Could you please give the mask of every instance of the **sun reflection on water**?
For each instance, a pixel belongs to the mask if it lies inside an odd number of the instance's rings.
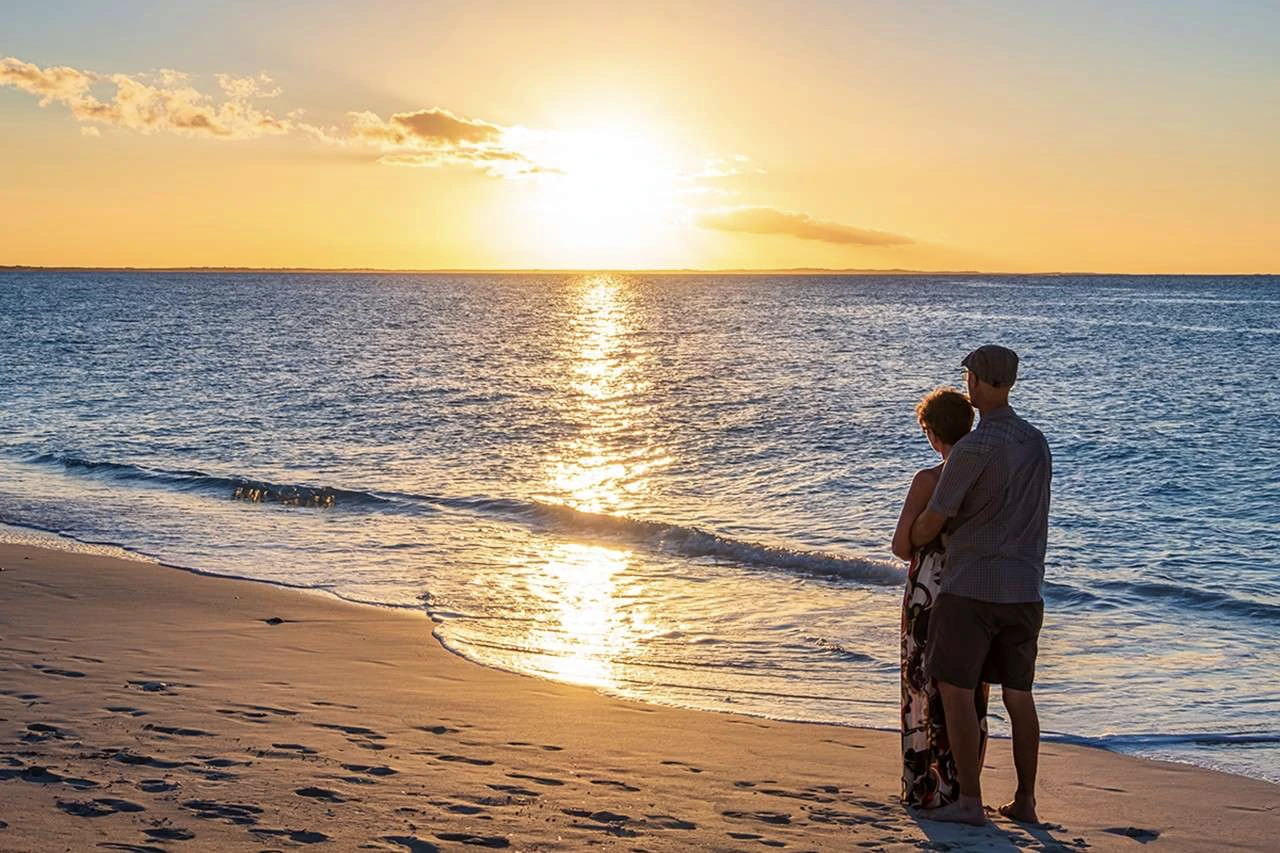
[[[644,428],[644,415],[635,402],[646,388],[644,355],[627,343],[635,321],[627,281],[617,276],[599,275],[583,279],[564,354],[568,369],[565,403],[580,428],[548,458],[547,473],[548,498],[585,512],[621,514],[640,505],[649,489],[650,471],[668,461],[660,448],[654,447]],[[641,609],[619,606],[632,554],[629,550],[597,544],[565,543],[554,545],[543,570],[530,584],[548,605],[547,619],[554,622],[535,629],[531,645],[551,652],[547,660],[548,676],[598,687],[617,687],[617,660],[635,651],[649,627]]]
[[[645,630],[644,612],[632,609],[625,613],[619,606],[619,587],[631,558],[630,552],[607,547],[565,542],[554,547],[542,572],[530,579],[531,590],[553,605],[544,624],[531,631],[530,644],[546,653],[540,662],[546,675],[563,681],[597,687],[617,687],[617,660],[635,651]]]
[[[637,505],[649,488],[649,472],[668,461],[660,449],[651,445],[634,402],[648,387],[644,354],[627,344],[634,323],[626,281],[612,275],[597,275],[584,279],[565,355],[571,364],[566,403],[582,427],[574,437],[562,443],[549,460],[548,481],[552,499],[586,512],[622,512]]]

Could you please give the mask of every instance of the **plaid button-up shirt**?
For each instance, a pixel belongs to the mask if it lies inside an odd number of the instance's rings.
[[[945,464],[928,508],[948,518],[947,559],[940,586],[942,592],[994,603],[1034,602],[1041,600],[1047,535],[1052,459],[1046,440],[1041,433],[1006,406],[982,415],[978,427],[955,444]]]

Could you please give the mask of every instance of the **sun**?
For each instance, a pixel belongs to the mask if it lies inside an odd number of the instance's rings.
[[[530,235],[547,254],[562,260],[558,263],[582,267],[620,268],[658,265],[681,249],[686,188],[678,154],[657,132],[621,125],[570,130],[527,132],[518,146],[538,167],[525,195],[525,209]]]

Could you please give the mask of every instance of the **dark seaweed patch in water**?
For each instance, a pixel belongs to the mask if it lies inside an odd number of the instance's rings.
[[[296,506],[330,508],[336,505],[337,492],[333,489],[326,487],[318,488],[285,486],[278,487],[246,483],[235,487],[232,499],[256,503],[277,503],[289,506]]]

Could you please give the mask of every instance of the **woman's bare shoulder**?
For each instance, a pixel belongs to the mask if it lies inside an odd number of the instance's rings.
[[[913,483],[918,483],[931,487],[935,486],[940,478],[942,467],[941,463],[938,465],[930,468],[920,469],[915,475]]]

